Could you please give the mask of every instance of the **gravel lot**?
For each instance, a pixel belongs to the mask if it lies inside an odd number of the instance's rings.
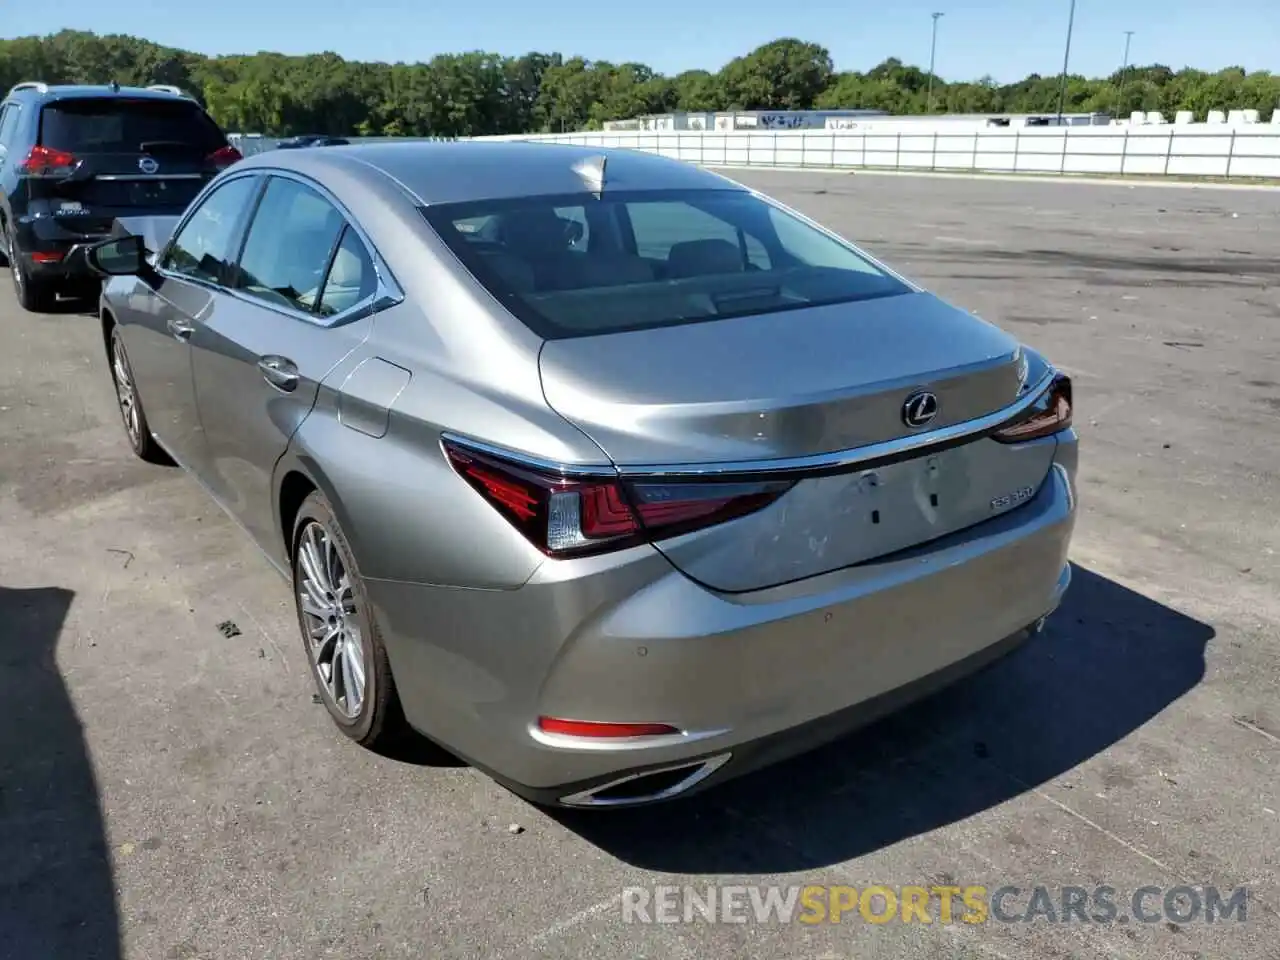
[[[839,229],[944,296],[1014,331],[1075,375],[1083,456],[1076,584],[1048,632],[995,668],[840,744],[684,803],[629,814],[548,816],[464,766],[435,764],[411,742],[394,759],[363,753],[338,734],[312,696],[286,588],[237,528],[183,474],[134,461],[117,418],[96,321],[76,306],[46,317],[21,313],[6,281],[0,289],[0,758],[0,957],[27,960],[246,958],[824,958],[1274,957],[1280,901],[1280,700],[1280,193],[853,175],[731,173]],[[1111,886],[1120,891],[1191,884],[1250,887],[1248,922],[901,924],[624,924],[618,900],[624,886],[717,883]]]

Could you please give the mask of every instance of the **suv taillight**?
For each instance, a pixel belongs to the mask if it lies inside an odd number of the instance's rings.
[[[223,170],[244,158],[236,148],[228,145],[217,150],[207,157],[207,162],[219,170]]]
[[[19,167],[20,174],[32,177],[61,177],[69,175],[79,163],[79,159],[69,152],[38,145],[31,149],[28,155]]]
[[[1056,374],[1031,407],[1017,420],[1005,425],[991,435],[994,439],[1007,443],[1015,443],[1040,438],[1066,429],[1072,425],[1073,397],[1071,378],[1064,374]]]
[[[570,476],[539,470],[447,440],[442,445],[454,469],[495,509],[541,551],[552,557],[579,556],[610,551],[691,532],[760,510],[794,486],[794,481],[694,482],[623,481],[615,476]]]

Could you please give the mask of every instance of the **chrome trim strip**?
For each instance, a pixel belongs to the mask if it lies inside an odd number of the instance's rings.
[[[441,440],[524,465],[534,470],[569,477],[596,477],[616,475],[624,479],[672,478],[693,479],[731,475],[749,475],[753,477],[822,471],[831,472],[856,469],[867,463],[903,459],[979,437],[1018,417],[1036,403],[1059,372],[1047,364],[1045,372],[1033,385],[1023,387],[1019,398],[1009,405],[985,416],[931,431],[855,448],[800,457],[742,461],[655,465],[563,464],[530,454],[445,431],[441,432]]]
[[[704,760],[674,764],[625,776],[601,785],[561,798],[560,803],[571,806],[594,807],[637,805],[670,798],[685,792],[721,768],[732,757],[729,752]],[[693,771],[690,776],[669,787],[652,794],[629,798],[615,798],[599,799],[596,795],[612,788],[647,777],[677,770],[689,768]]]
[[[569,477],[612,478],[617,476],[617,469],[610,461],[597,464],[564,464],[448,431],[442,431],[441,440],[488,455],[512,461],[537,471]]]
[[[199,180],[204,178],[205,174],[195,173],[182,173],[180,174],[140,174],[136,175],[114,174],[97,175],[94,179],[102,181],[151,181],[174,180]]]
[[[721,736],[730,732],[729,728],[644,736],[620,737],[580,737],[564,734],[548,733],[531,724],[529,730],[530,737],[544,746],[587,752],[615,752],[683,745]]]
[[[1015,402],[988,415],[927,432],[844,450],[806,456],[748,461],[654,465],[620,465],[619,474],[624,478],[705,477],[739,474],[757,476],[852,469],[873,461],[880,462],[922,454],[932,449],[955,444],[985,434],[1016,418],[1035,404],[1057,373],[1051,368]]]

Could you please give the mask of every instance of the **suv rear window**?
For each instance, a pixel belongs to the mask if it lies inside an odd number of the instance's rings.
[[[744,189],[581,194],[448,204],[421,208],[424,216],[473,276],[506,308],[545,340],[594,335],[800,309],[910,293],[911,288],[848,245]]]
[[[56,101],[45,106],[41,116],[41,142],[44,146],[77,154],[108,153],[132,153],[187,149],[203,157],[226,145],[225,135],[197,104],[184,100],[115,98],[81,98]]]

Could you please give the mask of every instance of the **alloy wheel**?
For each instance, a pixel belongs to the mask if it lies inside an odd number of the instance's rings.
[[[367,673],[364,653],[362,620],[350,576],[327,530],[319,522],[311,521],[300,532],[297,551],[297,585],[299,608],[302,613],[304,635],[318,678],[327,697],[348,720],[355,720],[360,716],[364,703]]]
[[[129,367],[122,343],[117,335],[112,347],[112,368],[120,410],[128,436],[135,449],[139,448],[141,441],[141,425],[136,393],[131,377]]]

